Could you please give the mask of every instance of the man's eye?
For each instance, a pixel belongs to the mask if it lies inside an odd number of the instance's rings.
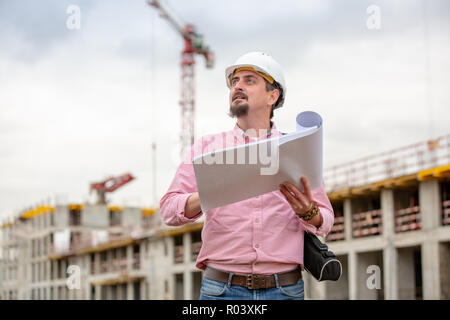
[[[250,78],[246,81],[249,83],[254,83],[254,79],[250,79]]]
[[[233,79],[231,82],[231,83],[233,86],[239,81],[237,79]]]

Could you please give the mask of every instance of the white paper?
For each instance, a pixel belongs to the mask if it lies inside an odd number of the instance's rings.
[[[247,199],[277,190],[282,182],[289,181],[303,191],[303,187],[300,182],[300,177],[305,176],[308,180],[311,190],[319,187],[322,182],[322,119],[319,114],[311,111],[305,111],[296,116],[296,131],[286,135],[244,145],[214,151],[197,156],[193,160],[195,174],[202,210],[205,214],[208,210]]]

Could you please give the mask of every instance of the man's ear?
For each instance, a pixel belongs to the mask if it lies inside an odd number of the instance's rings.
[[[274,105],[278,99],[280,95],[280,90],[278,89],[273,89],[275,90],[271,90],[270,97],[271,101],[270,101],[271,103],[269,104]]]

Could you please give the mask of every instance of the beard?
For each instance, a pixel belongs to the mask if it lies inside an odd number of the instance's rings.
[[[249,107],[249,105],[246,101],[246,103],[243,103],[235,105],[233,102],[230,106],[230,109],[228,115],[232,118],[237,117],[235,118],[239,118],[241,116],[247,115]]]

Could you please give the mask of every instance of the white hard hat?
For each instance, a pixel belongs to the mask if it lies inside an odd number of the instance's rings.
[[[274,109],[282,107],[286,93],[286,87],[284,78],[283,73],[281,67],[278,62],[273,59],[269,54],[262,52],[250,52],[245,54],[238,58],[234,64],[226,68],[225,72],[227,84],[228,88],[231,88],[231,77],[237,68],[250,67],[255,71],[263,74],[263,77],[270,82],[269,78],[271,78],[278,83],[282,90],[280,94],[277,105],[274,106]],[[264,75],[268,75],[270,77],[265,77]]]

